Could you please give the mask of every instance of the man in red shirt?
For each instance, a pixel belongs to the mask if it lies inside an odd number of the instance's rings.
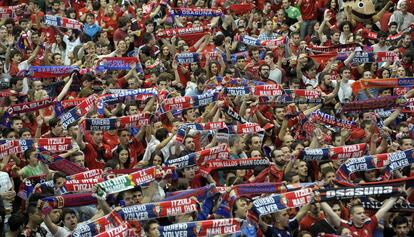
[[[117,45],[118,41],[123,40],[128,34],[128,30],[130,30],[131,23],[129,17],[125,16],[123,16],[118,19],[118,29],[116,29],[113,35],[114,46],[115,45]]]
[[[399,197],[391,197],[386,200],[380,209],[374,215],[369,218],[366,216],[364,207],[360,205],[355,205],[350,208],[350,221],[348,222],[340,218],[325,201],[321,205],[325,213],[333,222],[336,227],[342,226],[346,227],[351,230],[352,236],[357,237],[371,237],[374,231],[377,227],[378,223],[391,208],[395,203]]]
[[[303,23],[301,27],[300,32],[301,39],[304,39],[308,34],[312,32],[311,26],[313,26],[316,22],[318,9],[316,0],[299,0],[296,4],[300,7],[300,11],[302,15]]]
[[[86,166],[90,169],[103,169],[106,161],[111,159],[111,151],[109,145],[103,143],[103,131],[91,131],[91,137],[88,133],[85,137],[86,142],[83,141],[82,136],[79,129],[77,138],[77,142],[80,148],[85,154],[85,160]]]

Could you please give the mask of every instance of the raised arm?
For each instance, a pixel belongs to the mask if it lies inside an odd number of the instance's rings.
[[[376,212],[375,216],[377,219],[378,220],[382,219],[384,216],[392,207],[398,199],[398,197],[391,197],[385,201],[380,209]]]
[[[321,206],[327,218],[329,218],[334,225],[335,227],[339,227],[341,222],[341,218],[334,212],[329,204],[325,202],[323,202],[322,201]]]
[[[71,85],[72,85],[74,74],[72,74],[69,79],[67,83],[65,85],[62,90],[56,98],[56,101],[60,101],[62,100],[69,90]]]

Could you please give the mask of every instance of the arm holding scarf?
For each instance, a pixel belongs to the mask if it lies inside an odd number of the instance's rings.
[[[345,220],[343,220],[334,212],[329,204],[325,202],[322,202],[321,205],[322,208],[325,213],[327,218],[331,221],[328,222],[331,223],[335,226],[333,227],[339,227],[341,223],[341,222]]]
[[[394,196],[392,197],[391,197],[384,202],[381,208],[381,209],[376,212],[375,217],[378,219],[376,220],[381,220],[385,215],[393,206],[398,199],[399,198]]]

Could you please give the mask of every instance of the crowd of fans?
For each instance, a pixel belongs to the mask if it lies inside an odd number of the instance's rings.
[[[361,22],[361,14],[350,8],[347,1],[329,0],[243,0],[176,0],[172,1],[142,0],[85,0],[0,0],[1,19],[0,24],[0,113],[4,121],[0,131],[0,228],[2,236],[68,236],[85,223],[89,223],[123,207],[160,202],[175,192],[212,186],[215,191],[212,205],[198,198],[199,208],[194,212],[139,221],[132,236],[161,236],[161,227],[177,223],[228,218],[240,220],[240,230],[230,235],[245,236],[413,236],[411,190],[407,182],[400,197],[367,197],[318,202],[317,193],[312,194],[312,201],[304,205],[285,209],[251,220],[250,215],[254,200],[273,194],[240,195],[231,203],[228,215],[219,211],[225,196],[237,185],[247,184],[276,183],[286,188],[299,184],[318,190],[338,188],[337,171],[346,159],[311,161],[300,159],[301,152],[307,149],[341,147],[354,144],[367,144],[360,156],[405,151],[413,149],[412,112],[406,105],[413,92],[407,87],[365,88],[356,93],[352,85],[360,80],[413,79],[414,66],[413,23],[414,4],[408,0],[393,2],[362,0],[351,2],[363,10],[371,4],[378,19],[374,17]],[[226,144],[228,155],[223,158],[232,160],[260,158],[270,161],[270,172],[263,174],[263,168],[217,170],[207,174],[200,172],[201,164],[172,169],[173,175],[163,175],[160,179],[100,198],[92,205],[44,209],[45,198],[68,194],[61,192],[71,172],[52,168],[51,164],[39,159],[41,138],[70,138],[69,146],[51,153],[85,170],[103,170],[99,177],[105,180],[155,166],[158,172],[166,171],[167,161]],[[304,92],[305,101],[285,103],[276,96],[262,96],[252,93],[234,95],[227,91],[232,87],[254,88],[261,85],[275,86],[284,92],[297,90]],[[413,165],[391,171],[390,177],[384,178],[384,168],[355,172],[347,181],[356,185],[410,177]],[[373,111],[342,112],[340,106],[355,101],[372,100],[399,95],[404,101]],[[88,118],[130,118],[136,115],[143,123],[130,128],[119,123],[108,129],[87,129]],[[165,103],[175,97],[193,98],[213,91],[219,95],[207,105],[165,109]],[[67,125],[55,105],[63,105],[65,113],[74,107],[64,105],[68,101],[77,101],[76,105],[87,98],[92,98],[92,106]],[[99,105],[104,95],[113,94],[118,89],[132,92],[139,88],[153,89],[153,94],[126,96],[124,100]],[[311,119],[318,111],[356,124],[352,127],[338,126]],[[33,146],[17,152],[6,152],[8,143],[17,139],[33,140]],[[260,128],[251,132],[230,132],[228,127],[255,122]],[[53,99],[53,104],[41,107],[37,102],[29,112],[15,112],[18,105]],[[224,122],[221,129],[195,129],[186,125]],[[63,75],[50,76],[42,70],[59,69],[67,66],[77,70]],[[105,68],[105,62],[123,57],[124,69]],[[383,203],[376,208],[364,208],[361,203],[375,198]],[[393,53],[387,60],[378,60],[381,52]],[[95,196],[100,191],[98,185],[86,191]],[[29,185],[36,186],[25,198],[22,194]],[[367,52],[369,60],[361,62],[355,59]],[[52,16],[58,16],[60,23],[48,23]],[[197,16],[196,8],[204,11],[206,16]],[[406,203],[406,208],[394,208],[396,204]],[[187,15],[179,9],[193,9]],[[250,44],[244,39],[254,39],[256,43]],[[52,181],[51,187],[40,185]],[[187,29],[172,33],[174,29]]]

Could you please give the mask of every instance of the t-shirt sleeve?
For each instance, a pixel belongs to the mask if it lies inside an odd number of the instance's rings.
[[[378,221],[375,215],[374,215],[369,219],[371,219],[368,225],[368,226],[371,231],[372,234],[373,232],[376,228],[378,225]]]
[[[70,233],[72,232],[70,232],[64,228],[62,227],[58,227],[58,231],[53,235],[56,237],[66,237],[72,234]]]
[[[298,229],[299,225],[299,223],[297,219],[295,218],[290,220],[289,221],[289,228],[290,230],[294,230]]]

